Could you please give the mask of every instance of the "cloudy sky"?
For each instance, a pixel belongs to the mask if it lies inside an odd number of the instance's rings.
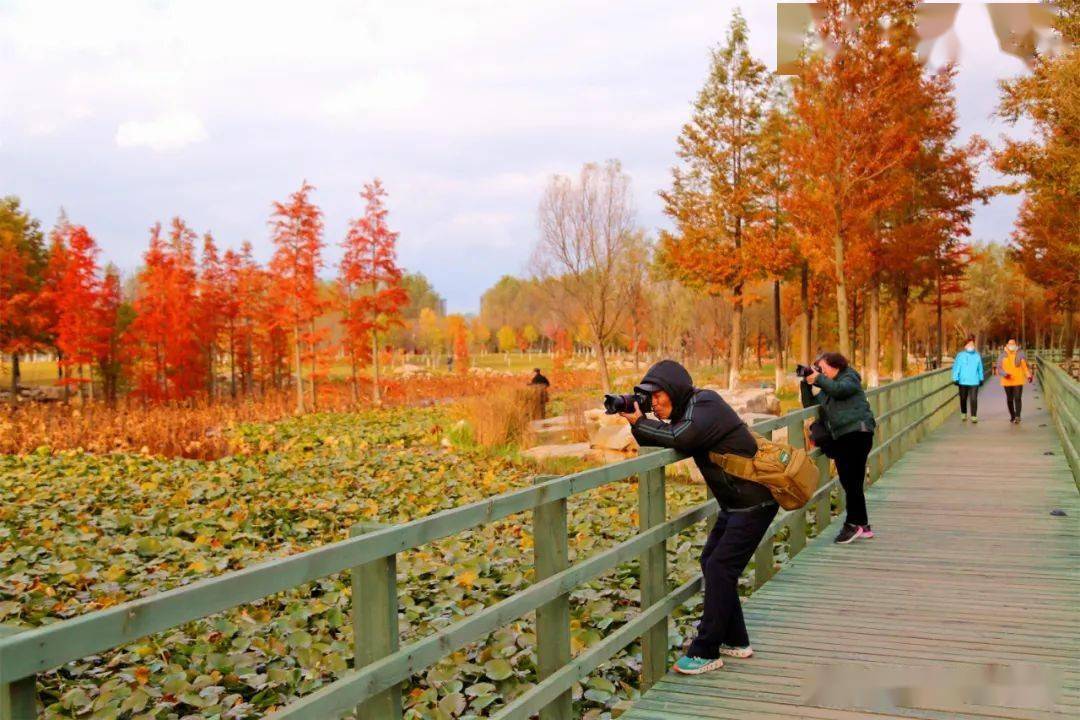
[[[15,194],[48,226],[62,207],[96,236],[107,258],[129,272],[138,266],[151,223],[180,215],[201,232],[210,229],[225,248],[251,239],[261,260],[271,255],[267,226],[270,204],[309,180],[325,213],[330,266],[349,218],[362,212],[358,192],[364,182],[378,175],[390,191],[391,223],[401,232],[399,259],[407,269],[424,272],[447,299],[450,311],[475,311],[482,291],[505,273],[522,273],[536,235],[536,207],[542,188],[552,173],[574,173],[584,162],[620,158],[633,178],[639,221],[652,232],[666,224],[656,192],[667,181],[677,134],[706,72],[709,48],[721,40],[736,3],[725,0],[579,0],[564,2],[528,0],[237,2],[182,0],[69,2],[0,0],[0,195]],[[956,31],[962,65],[957,87],[963,131],[995,139],[1006,129],[991,118],[997,96],[996,79],[1025,71],[1022,62],[999,51],[987,13],[980,3],[967,3],[960,11]],[[743,1],[755,53],[773,68],[776,49],[776,10],[772,2]],[[974,237],[1005,241],[1017,203],[1004,197],[977,211]]]

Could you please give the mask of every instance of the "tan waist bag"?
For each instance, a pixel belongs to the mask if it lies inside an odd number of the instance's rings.
[[[731,454],[709,453],[710,460],[732,476],[763,485],[768,488],[776,501],[787,511],[804,507],[819,487],[819,472],[816,465],[804,449],[772,441],[756,433],[752,433],[758,445],[757,453],[751,458]]]

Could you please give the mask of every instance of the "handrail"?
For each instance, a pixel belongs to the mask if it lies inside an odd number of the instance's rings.
[[[37,673],[334,573],[351,570],[356,601],[361,576],[396,607],[396,590],[392,562],[397,553],[521,512],[554,509],[565,537],[565,502],[570,496],[638,475],[641,528],[636,536],[586,560],[540,578],[532,586],[434,634],[398,650],[396,611],[377,619],[372,608],[353,606],[357,666],[335,681],[277,711],[271,718],[320,717],[361,707],[361,717],[400,717],[400,699],[377,710],[403,680],[447,654],[528,612],[556,608],[576,586],[635,556],[641,556],[642,613],[571,662],[568,638],[561,666],[547,673],[535,687],[501,710],[500,719],[525,718],[554,703],[568,702],[571,684],[639,637],[643,637],[643,684],[649,685],[663,674],[667,654],[666,625],[669,613],[696,592],[700,577],[668,593],[663,549],[667,539],[718,512],[712,500],[664,521],[664,467],[687,457],[672,450],[654,450],[631,459],[553,479],[396,526],[380,526],[350,538],[57,623],[0,636],[0,693],[27,693]],[[871,454],[870,479],[874,480],[935,423],[952,396],[945,368],[902,379],[866,392],[879,421],[880,442]],[[773,537],[787,528],[790,558],[806,544],[808,512],[819,532],[831,522],[833,501],[841,511],[845,501],[827,460],[816,448],[811,453],[821,472],[821,486],[804,509],[778,514],[754,556],[755,587],[774,575]],[[818,414],[815,406],[754,424],[753,429],[767,436],[786,428],[790,444],[802,447],[804,422]],[[370,641],[361,659],[362,632],[392,621],[392,628],[383,628],[374,658]],[[537,634],[541,650],[559,641],[557,629]],[[534,553],[552,558],[555,548],[537,538]]]
[[[1059,437],[1078,490],[1080,490],[1080,432],[1080,384],[1061,368],[1054,359],[1054,354],[1040,353],[1035,356],[1035,371],[1057,433]],[[1063,354],[1058,350],[1057,356]]]

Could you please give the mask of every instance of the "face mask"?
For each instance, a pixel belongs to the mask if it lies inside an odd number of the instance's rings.
[[[966,350],[970,351],[974,351],[975,347],[974,344],[969,344],[967,345],[966,346]]]
[[[1010,352],[1014,352],[1017,350],[1017,346],[1012,344],[1006,346],[1006,349]]]

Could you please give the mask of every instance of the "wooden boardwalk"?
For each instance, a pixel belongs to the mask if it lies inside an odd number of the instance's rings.
[[[877,537],[847,546],[833,545],[836,522],[745,603],[755,657],[728,661],[722,670],[695,678],[668,674],[621,717],[625,720],[682,720],[712,718],[803,718],[852,720],[856,718],[1080,718],[1080,498],[1037,387],[1025,387],[1023,425],[1010,425],[998,379],[992,377],[982,390],[979,425],[962,424],[956,414],[909,452],[868,491],[869,514]],[[832,696],[807,697],[805,679],[841,663],[847,678],[872,670],[877,680],[916,687],[901,699],[884,691],[858,698],[852,694],[861,683],[841,680]],[[1050,679],[1050,703],[1020,694],[986,682],[950,691],[932,689],[986,677],[989,665],[1005,665],[1011,678],[1027,671]],[[981,687],[983,704],[965,704]],[[1054,508],[1065,510],[1067,517],[1051,516]]]

